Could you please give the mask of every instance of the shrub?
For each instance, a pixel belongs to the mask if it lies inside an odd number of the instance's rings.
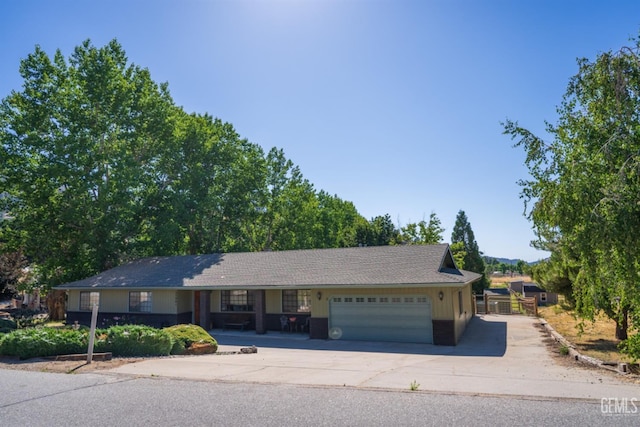
[[[626,340],[622,341],[618,346],[619,350],[624,354],[630,357],[634,362],[640,359],[640,333],[635,333],[637,334],[631,336]]]
[[[111,351],[114,356],[146,356],[169,355],[173,345],[173,340],[170,334],[164,330],[158,329],[143,325],[125,325],[121,326],[113,326],[105,331],[100,331],[100,334],[96,333],[98,339],[96,343],[98,348],[102,351]]]
[[[22,359],[26,359],[36,357],[43,357],[64,354],[83,353],[87,348],[87,334],[69,329],[31,328],[26,329],[17,329],[3,336],[0,340],[0,354],[10,356],[16,356]]]
[[[12,316],[15,321],[17,328],[25,328],[34,327],[46,323],[48,319],[48,315],[31,309],[17,309],[12,311]]]
[[[72,328],[57,329],[58,328],[32,328],[12,330],[0,338],[0,355],[16,356],[22,359],[68,354],[83,353],[87,352],[89,331],[87,327],[76,330]],[[94,352],[112,352],[114,356],[146,356],[169,355],[174,343],[172,336],[166,331],[142,325],[126,325],[122,326],[114,326],[106,330],[96,330],[96,338],[94,342]]]
[[[182,354],[189,353],[189,349],[195,349],[197,346],[199,354],[207,354],[216,353],[218,346],[216,340],[207,332],[201,327],[197,325],[187,324],[183,324],[170,327],[163,329],[172,336],[174,343],[170,354]]]

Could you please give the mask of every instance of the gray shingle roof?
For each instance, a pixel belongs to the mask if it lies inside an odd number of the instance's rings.
[[[370,286],[399,285],[454,285],[476,281],[480,275],[455,268],[448,245],[434,245],[383,246],[373,247],[237,253],[143,258],[109,270],[89,278],[59,286],[60,289],[97,288],[269,288],[294,287]]]

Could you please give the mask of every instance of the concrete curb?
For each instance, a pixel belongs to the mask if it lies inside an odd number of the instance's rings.
[[[599,368],[605,369],[623,375],[630,375],[628,364],[620,362],[616,364],[606,363],[601,360],[581,354],[572,343],[567,340],[554,329],[546,320],[539,318],[540,324],[544,327],[547,332],[555,341],[568,348],[570,356],[576,361],[590,364]]]
[[[76,361],[87,360],[89,354],[83,353],[85,354],[70,354],[60,355],[45,357],[45,359],[56,361]],[[106,352],[104,353],[93,353],[92,358],[93,361],[107,361],[112,359],[112,352]]]

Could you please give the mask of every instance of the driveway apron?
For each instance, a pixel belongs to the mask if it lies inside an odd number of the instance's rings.
[[[637,385],[623,380],[608,372],[555,361],[543,341],[546,336],[536,325],[538,320],[530,317],[487,315],[473,318],[458,346],[453,347],[422,344],[366,342],[331,340],[310,340],[306,335],[272,332],[265,335],[256,335],[254,331],[236,332],[211,331],[220,344],[218,354],[211,355],[158,358],[121,366],[108,372],[141,376],[161,376],[200,380],[323,386],[341,386],[409,390],[414,383],[420,391],[542,397],[547,398],[583,398],[597,400],[611,397],[640,399],[640,389]],[[241,348],[256,345],[258,352],[251,354],[232,354]]]

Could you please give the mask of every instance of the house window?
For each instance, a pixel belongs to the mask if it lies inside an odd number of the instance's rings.
[[[540,302],[547,302],[547,294],[545,293],[540,293]]]
[[[311,311],[311,290],[306,290],[295,289],[293,290],[282,290],[282,308],[283,312],[294,313],[306,313]]]
[[[91,311],[94,304],[99,305],[99,301],[100,293],[98,292],[80,291],[80,298],[79,309],[82,311]]]
[[[253,292],[245,290],[223,290],[221,293],[221,311],[253,311],[254,309],[255,300]]]
[[[458,296],[459,314],[462,315],[463,313],[463,302],[462,291],[458,291]]]
[[[152,311],[152,292],[142,291],[129,292],[129,312],[143,312],[147,313]]]

